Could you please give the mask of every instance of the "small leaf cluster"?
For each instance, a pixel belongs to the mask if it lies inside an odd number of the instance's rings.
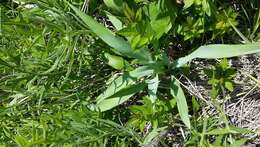
[[[236,73],[236,70],[229,65],[227,59],[223,59],[219,64],[215,65],[212,69],[208,69],[204,70],[206,74],[209,78],[208,85],[209,83],[212,87],[211,96],[212,98],[216,98],[223,89],[226,89],[230,91],[231,93],[234,89],[233,84],[234,86],[234,84],[232,80]]]

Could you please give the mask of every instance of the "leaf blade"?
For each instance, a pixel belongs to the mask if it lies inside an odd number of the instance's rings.
[[[126,89],[126,88],[130,88],[127,86],[135,86],[136,88],[136,80],[134,79],[139,79],[139,78],[153,74],[153,70],[150,68],[146,66],[142,66],[128,73],[126,73],[120,76],[113,81],[104,92],[97,97],[96,101],[97,103],[96,108],[100,110],[101,111],[106,111],[111,109],[121,104],[126,101],[139,91],[141,91],[146,85],[147,84],[139,86],[142,87],[138,90],[133,90],[132,93],[128,93]],[[120,92],[124,94],[123,96],[118,95]],[[129,87],[132,88],[134,87]]]
[[[188,107],[184,93],[177,80],[176,80],[174,76],[172,76],[171,79],[171,85],[170,89],[171,95],[175,98],[176,98],[177,103],[177,107],[181,118],[185,125],[186,125],[190,130],[191,126],[188,114]]]
[[[158,73],[154,78],[147,81],[148,85],[148,91],[149,97],[153,104],[156,100],[157,96],[158,95],[156,95],[159,83]]]
[[[69,5],[76,13],[89,28],[92,31],[100,38],[111,47],[115,49],[117,54],[117,52],[124,54],[123,55],[128,57],[135,58],[146,61],[149,59],[141,53],[139,52],[134,52],[132,49],[130,44],[122,38],[117,36],[111,31],[86,14],[84,13],[74,6],[70,4]]]
[[[242,45],[236,44],[237,45],[218,44],[208,45],[199,47],[199,48],[190,54],[177,60],[176,67],[180,67],[194,59],[197,58],[213,59],[220,58],[226,58],[244,55],[249,54],[257,53],[260,52],[260,43],[258,42],[254,43]]]
[[[108,53],[105,53],[105,56],[108,60],[108,65],[109,65],[114,68],[120,70],[124,67],[125,63],[124,59],[121,57],[112,55]]]
[[[138,83],[140,84],[136,84],[130,85],[127,87],[123,89],[122,89],[113,95],[106,99],[102,101],[96,105],[99,111],[100,110],[102,112],[108,110],[109,110],[123,103],[133,96],[133,95],[142,90],[147,86],[145,83]]]

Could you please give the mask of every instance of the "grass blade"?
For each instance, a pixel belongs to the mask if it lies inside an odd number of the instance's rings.
[[[170,91],[172,96],[175,98],[176,98],[177,103],[177,107],[181,118],[185,125],[186,125],[190,130],[191,126],[188,114],[188,107],[184,93],[178,82],[173,75],[171,78],[171,81],[172,79],[171,84]]]

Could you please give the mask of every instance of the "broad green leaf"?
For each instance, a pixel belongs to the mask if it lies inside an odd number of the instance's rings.
[[[117,17],[113,15],[108,12],[106,12],[107,15],[109,19],[113,25],[116,29],[116,30],[120,30],[123,29],[123,24]]]
[[[136,29],[136,26],[134,25],[130,25],[132,26],[127,26],[122,29],[121,30],[117,32],[117,34],[128,37],[136,36],[139,35],[139,34]]]
[[[243,45],[238,45],[240,44],[234,45],[218,44],[202,46],[190,54],[177,60],[177,62],[176,67],[180,67],[187,63],[196,58],[204,58],[209,59],[222,58],[226,58],[244,55],[248,54],[259,53],[260,51],[260,43],[258,42],[256,43],[247,44]]]
[[[188,108],[186,100],[186,98],[182,89],[179,83],[175,78],[173,75],[171,78],[171,85],[170,89],[171,95],[175,98],[176,98],[177,103],[177,107],[181,118],[185,125],[186,125],[190,130],[191,126],[188,113]]]
[[[104,93],[98,96],[97,101],[97,102],[102,101],[102,100],[111,96],[129,85],[135,84],[134,83],[134,79],[139,79],[139,78],[153,74],[154,70],[147,66],[143,66],[138,68],[128,73],[126,73],[116,78],[111,82],[110,82],[109,86]]]
[[[154,73],[154,68],[153,68],[149,66],[143,66],[139,67],[134,70],[130,72],[129,73],[129,74],[131,77],[139,79],[139,78],[150,75]]]
[[[105,90],[105,92],[98,96],[96,101],[98,102],[96,103],[99,103],[105,99],[113,95],[119,91],[125,88],[129,85],[135,84],[134,83],[133,79],[126,74],[122,74],[124,75],[120,76],[110,83],[109,87]]]
[[[111,55],[107,53],[106,52],[105,56],[108,60],[108,65],[109,65],[114,68],[119,70],[123,68],[125,63],[124,59],[122,57]]]
[[[124,53],[128,53],[132,54],[132,50],[129,44],[121,38],[115,36],[115,34],[106,28],[102,25],[100,24],[92,18],[81,11],[77,8],[72,5],[69,6],[76,12],[76,13],[89,27],[92,31],[96,34],[105,42],[112,47],[116,49],[118,49],[118,51]]]
[[[170,30],[172,26],[171,22],[171,18],[170,18],[169,14],[165,13],[162,13],[160,9],[158,7],[159,4],[153,3],[152,2],[149,6],[148,10],[149,16],[151,22],[150,22],[152,29],[154,32],[154,36],[158,39],[165,33],[166,33]]]
[[[113,108],[119,105],[127,100],[136,93],[137,90],[130,86],[136,86],[135,83],[136,83],[135,79],[138,79],[145,76],[151,75],[153,72],[154,71],[150,68],[146,66],[142,66],[144,67],[140,67],[128,73],[126,73],[120,76],[113,81],[112,81],[108,87],[105,91],[105,92],[98,96],[96,101],[97,103],[97,108],[101,111],[105,111]],[[129,87],[133,91],[130,93],[126,91],[129,91]],[[117,94],[121,94],[120,93],[125,96],[121,96]],[[143,89],[142,87],[139,91]],[[127,89],[128,87],[128,90],[125,90]]]
[[[97,104],[96,105],[96,110],[98,110],[102,112],[105,111],[109,110],[121,104],[126,101],[132,96],[135,94],[133,94],[125,96],[118,98],[119,97],[107,99]]]
[[[157,95],[156,95],[159,83],[159,79],[157,74],[154,78],[147,81],[148,85],[148,91],[149,97],[152,103],[154,103],[156,101],[157,97]]]
[[[138,52],[133,52],[133,51],[129,43],[122,38],[121,38],[117,36],[111,31],[102,25],[100,24],[92,18],[81,11],[77,8],[72,5],[69,4],[70,6],[83,21],[89,28],[91,30],[106,43],[111,47],[115,49],[116,53],[118,53],[118,52],[128,57],[135,58],[139,59],[143,61],[147,61],[148,59],[148,57],[142,53]]]
[[[161,38],[163,34],[168,32],[171,28],[172,26],[170,17],[169,16],[167,17],[163,17],[159,19],[157,19],[153,21],[151,21],[151,25],[153,30],[154,30],[156,35],[154,36],[158,39]]]
[[[144,83],[139,83],[141,84],[136,84],[127,86],[126,88],[122,89],[113,95],[106,99],[102,101],[96,105],[99,111],[100,110],[102,112],[108,110],[109,110],[121,104],[127,100],[131,97],[138,92],[142,91],[147,85]]]
[[[144,89],[147,85],[146,83],[140,83],[138,84],[130,85],[123,89],[122,89],[108,98],[108,99],[116,97],[121,97],[131,95],[136,93]]]

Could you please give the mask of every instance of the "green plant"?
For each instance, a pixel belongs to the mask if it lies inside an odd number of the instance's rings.
[[[130,119],[128,122],[129,125],[135,126],[141,130],[141,132],[149,132],[149,128],[150,130],[152,126],[154,130],[159,127],[159,128],[165,126],[168,121],[165,121],[170,118],[171,118],[171,112],[174,107],[175,107],[176,103],[175,99],[169,100],[171,101],[156,100],[155,104],[153,104],[149,97],[143,97],[142,104],[143,105],[133,105],[129,107],[130,111],[134,114],[132,114]]]
[[[159,142],[161,137],[173,129],[179,131],[183,137],[181,144],[204,146],[223,146],[246,141],[240,134],[244,135],[249,132],[238,131],[230,124],[219,103],[213,99],[213,103],[220,117],[219,119],[206,119],[207,115],[200,117],[204,104],[200,101],[186,95],[187,90],[182,90],[180,76],[183,67],[195,58],[224,58],[259,52],[259,36],[257,31],[259,27],[259,16],[256,0],[239,3],[245,10],[237,10],[232,8],[228,1],[204,0],[190,0],[184,1],[184,5],[177,1],[157,0],[106,0],[102,1],[92,0],[7,0],[0,2],[1,21],[0,52],[0,144],[4,146],[135,146],[146,146],[160,143],[166,146],[164,142]],[[215,73],[220,75],[227,72],[230,68],[226,67]],[[222,43],[232,44],[242,42],[247,44],[230,45],[226,44],[208,45],[203,44]],[[228,74],[224,79],[230,80],[232,74]],[[253,21],[247,16],[255,16]],[[215,85],[224,85],[222,81]],[[215,66],[219,69],[222,65]],[[174,136],[179,136],[177,132]]]
[[[129,72],[124,73],[123,75],[114,80],[104,93],[99,96],[96,101],[96,110],[105,111],[110,109],[121,104],[127,100],[136,93],[143,90],[144,86],[139,86],[137,83],[144,84],[141,79],[146,76],[150,77],[149,76],[153,74],[160,74],[164,73],[169,70],[171,71],[177,68],[182,66],[188,62],[195,58],[222,58],[238,56],[246,54],[255,53],[260,52],[259,43],[253,43],[242,45],[211,45],[203,46],[199,48],[190,54],[177,60],[177,61],[173,63],[160,59],[155,60],[148,51],[148,47],[144,47],[140,49],[132,49],[130,43],[129,43],[120,37],[115,35],[110,31],[98,23],[89,16],[85,14],[78,9],[72,5],[69,6],[76,12],[83,22],[87,24],[90,29],[95,33],[105,42],[113,48],[115,53],[124,56],[136,59],[137,64],[138,63],[143,65]],[[176,78],[172,75],[172,79],[171,93],[174,98],[176,98],[178,108],[181,118],[188,128],[192,128],[191,127],[188,115],[188,109],[186,99],[180,86]],[[150,3],[153,5],[161,6],[161,3]],[[169,68],[161,68],[163,67],[171,67]]]
[[[212,147],[217,146],[241,146],[248,140],[245,138],[239,136],[243,134],[248,134],[252,133],[252,132],[246,129],[232,126],[228,126],[227,128],[219,128],[217,122],[218,121],[211,118],[204,118],[201,120],[197,120],[193,122],[194,126],[195,127],[191,130],[192,134],[190,139],[186,142],[186,146],[208,146]]]
[[[223,59],[219,64],[213,67],[213,69],[209,69],[205,70],[206,75],[209,77],[208,85],[209,83],[212,87],[211,96],[212,98],[216,98],[219,94],[221,92],[225,93],[224,90],[225,89],[226,89],[232,92],[234,88],[233,89],[233,84],[232,79],[234,76],[236,72],[234,68],[231,68],[228,64],[228,63],[227,59]]]

